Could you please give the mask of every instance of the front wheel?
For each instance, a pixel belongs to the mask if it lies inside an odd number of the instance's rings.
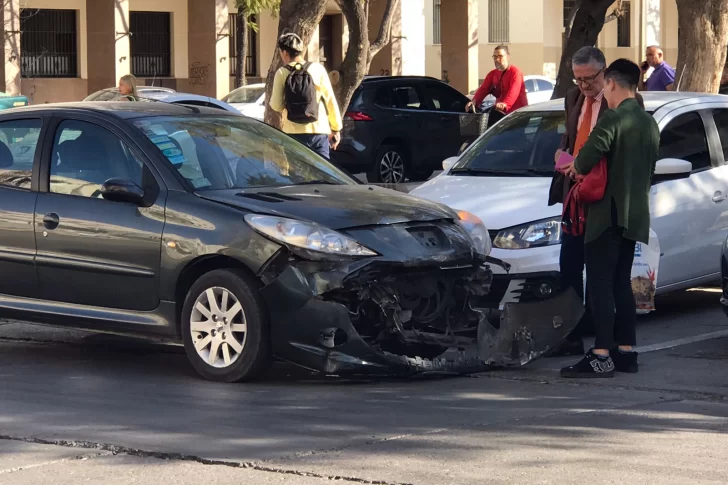
[[[185,350],[188,358],[197,372],[205,379],[222,382],[236,382],[254,379],[268,369],[271,355],[268,326],[265,309],[255,287],[248,276],[238,270],[213,270],[199,278],[189,290],[182,311],[182,331]]]
[[[374,167],[367,174],[367,179],[369,183],[382,183],[393,184],[404,183],[406,176],[406,169],[407,165],[403,151],[399,148],[394,146],[382,146],[377,152],[375,159],[376,161]]]

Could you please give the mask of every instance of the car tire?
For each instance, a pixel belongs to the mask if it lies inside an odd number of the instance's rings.
[[[375,158],[375,163],[371,170],[367,173],[367,179],[369,183],[404,183],[407,175],[408,161],[403,150],[397,146],[389,145],[383,145],[377,150]]]
[[[269,368],[271,360],[270,337],[266,310],[258,293],[255,281],[240,270],[219,269],[209,272],[200,277],[189,289],[181,314],[181,329],[186,353],[195,370],[205,379],[221,382],[236,382],[254,380]]]

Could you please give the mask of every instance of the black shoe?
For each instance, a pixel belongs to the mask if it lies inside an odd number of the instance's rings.
[[[544,357],[552,357],[575,356],[581,356],[585,354],[585,351],[583,343],[581,339],[575,341],[573,340],[566,340],[552,350],[546,353]]]
[[[638,352],[626,352],[618,349],[615,349],[609,352],[614,364],[616,372],[625,373],[638,373],[639,369],[638,360]]]
[[[610,356],[604,357],[598,356],[590,350],[583,359],[573,366],[561,369],[561,376],[565,378],[609,378],[614,377],[615,364]]]

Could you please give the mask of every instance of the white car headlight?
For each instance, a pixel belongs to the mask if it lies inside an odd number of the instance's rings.
[[[247,214],[244,219],[253,229],[278,242],[306,250],[332,255],[351,256],[377,256],[375,252],[363,246],[356,241],[335,231],[314,223],[274,216],[254,214]]]
[[[561,244],[561,217],[555,217],[509,228],[500,231],[496,236],[493,243],[494,246],[501,249],[523,249],[556,245]]]
[[[481,219],[469,212],[465,211],[457,211],[459,219],[457,221],[467,232],[470,236],[478,253],[488,256],[491,252],[492,246],[489,234]]]

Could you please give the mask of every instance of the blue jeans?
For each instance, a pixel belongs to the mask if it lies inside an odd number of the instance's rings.
[[[290,136],[328,160],[330,159],[330,148],[328,135],[322,134],[291,134]]]

